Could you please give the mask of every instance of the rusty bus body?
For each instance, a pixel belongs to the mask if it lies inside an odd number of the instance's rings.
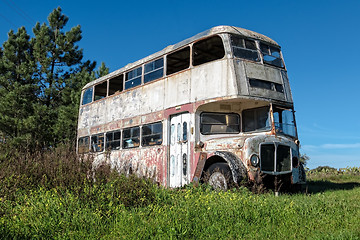
[[[95,165],[104,161],[121,171],[130,172],[153,178],[163,186],[176,187],[201,180],[206,172],[209,176],[208,181],[214,185],[228,185],[229,179],[224,179],[225,172],[230,172],[230,181],[238,183],[244,179],[255,182],[270,181],[279,177],[288,185],[305,183],[305,176],[299,163],[299,148],[293,108],[293,102],[288,78],[279,45],[268,37],[245,29],[228,26],[218,26],[171,46],[87,84],[83,89],[78,124],[78,153],[85,153],[91,151],[95,153]]]

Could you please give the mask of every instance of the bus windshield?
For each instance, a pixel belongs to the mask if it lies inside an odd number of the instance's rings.
[[[294,113],[295,112],[291,109],[284,108],[278,107],[274,107],[273,112],[274,121],[276,133],[284,134],[287,135],[295,137],[297,136],[296,133]]]

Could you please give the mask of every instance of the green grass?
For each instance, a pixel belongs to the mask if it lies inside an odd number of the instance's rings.
[[[225,192],[212,190],[206,186],[194,187],[190,185],[182,189],[164,189],[147,180],[132,175],[128,178],[114,174],[105,166],[94,172],[88,162],[82,161],[71,150],[57,149],[48,153],[10,155],[5,159],[0,159],[0,239],[360,239],[360,175],[359,167],[340,171],[332,169],[322,168],[317,171],[309,171],[307,193],[289,194],[282,194],[276,198],[273,193],[255,194],[243,187]]]
[[[128,207],[118,202],[114,203],[114,196],[106,196],[112,187],[110,182],[105,188],[110,189],[99,191],[97,197],[88,200],[80,198],[70,191],[59,192],[55,189],[40,189],[22,194],[20,190],[17,194],[16,201],[1,200],[0,236],[9,239],[50,239],[147,239],[151,238],[160,239],[279,239],[360,239],[360,210],[358,201],[360,197],[360,188],[357,184],[344,190],[331,186],[323,191],[315,188],[318,184],[323,186],[323,180],[310,180],[308,191],[316,190],[307,194],[283,195],[276,197],[271,193],[256,195],[243,188],[231,191],[221,192],[212,191],[206,187],[198,188],[189,187],[181,190],[174,190],[153,188],[155,198],[152,203],[141,207]],[[360,184],[360,177],[353,177],[352,182]],[[327,181],[335,184],[344,184],[340,176],[340,183],[334,180]]]

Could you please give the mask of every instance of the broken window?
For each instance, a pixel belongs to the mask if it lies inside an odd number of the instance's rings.
[[[272,82],[263,80],[255,79],[251,79],[250,77],[249,82],[250,86],[252,87],[266,89],[283,93],[283,88],[282,84]]]
[[[231,42],[234,56],[240,58],[242,58],[254,61],[260,61],[259,55],[257,49],[256,44],[254,40],[246,39],[240,37],[235,35],[231,35]]]
[[[260,43],[260,48],[263,55],[264,61],[264,63],[272,65],[283,68],[284,66],[280,53],[280,49],[276,47],[270,46],[266,44],[262,43]]]
[[[282,134],[289,135],[295,137],[296,137],[295,119],[293,110],[291,109],[282,108],[278,107],[274,107],[273,112],[274,121],[276,132]]]
[[[120,75],[110,79],[109,82],[109,95],[113,95],[114,93],[123,91],[123,74]]]
[[[121,131],[119,130],[115,131],[109,132],[106,133],[106,149],[115,150],[121,149],[120,148]]]
[[[93,92],[93,87],[89,87],[91,88],[86,89],[83,94],[82,105],[84,105],[92,102]]]
[[[106,97],[107,95],[107,81],[104,82],[96,85],[95,86],[94,101],[96,101]]]
[[[217,36],[212,37],[198,42],[193,45],[193,65],[195,66],[212,61],[223,58],[225,54],[225,52],[223,44],[221,37]]]
[[[167,56],[167,75],[180,71],[189,67],[190,65],[190,47],[187,47],[182,49],[168,55]]]
[[[91,138],[91,150],[94,152],[102,152],[104,149],[104,134],[102,133],[100,134],[92,135]]]
[[[125,89],[128,89],[136,86],[141,85],[142,69],[142,67],[139,67],[127,73],[126,74],[125,85]]]
[[[232,113],[202,113],[200,117],[201,117],[200,133],[205,134],[211,134],[232,133],[239,133],[240,131],[240,117],[238,114]]]
[[[162,144],[162,123],[160,122],[156,123],[144,125],[143,124],[142,131],[142,146],[147,146],[158,145]]]
[[[144,69],[144,83],[146,83],[160,78],[163,77],[164,71],[164,63],[163,58],[156,60],[147,64],[145,64]]]
[[[262,107],[260,108],[248,109],[243,111],[242,113],[243,125],[243,131],[246,132],[257,131],[270,130],[270,122],[269,107]]]
[[[123,148],[131,148],[138,147],[140,144],[140,128],[138,127],[131,127],[133,128],[128,128],[123,130]]]
[[[79,154],[84,153],[90,152],[89,151],[89,136],[85,136],[87,137],[83,137],[79,138],[78,143],[78,152]]]

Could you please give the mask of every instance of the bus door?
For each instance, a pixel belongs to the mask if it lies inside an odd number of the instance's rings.
[[[170,187],[179,187],[189,183],[189,168],[190,170],[189,161],[189,152],[190,146],[189,135],[189,131],[190,113],[184,113],[177,115],[171,116],[170,125],[170,152],[169,173]]]

